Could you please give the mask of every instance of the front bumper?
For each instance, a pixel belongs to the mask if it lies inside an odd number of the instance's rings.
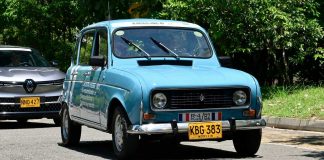
[[[190,123],[182,123],[173,122],[169,123],[151,124],[135,125],[131,126],[128,130],[127,132],[130,134],[139,134],[143,135],[160,134],[182,133],[187,133],[188,131],[188,124]],[[246,130],[256,129],[260,129],[266,126],[266,121],[263,119],[240,120],[233,120],[235,119],[231,120],[226,120],[222,121],[222,130],[225,131]]]

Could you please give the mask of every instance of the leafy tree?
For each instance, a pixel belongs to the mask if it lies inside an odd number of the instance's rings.
[[[232,56],[238,66],[254,74],[262,82],[272,83],[277,79],[282,83],[290,83],[293,77],[303,78],[309,80],[320,80],[324,78],[324,41],[323,37],[324,15],[324,2],[320,0],[245,0],[238,1],[232,0],[219,0],[215,1],[207,0],[100,0],[96,1],[84,0],[0,0],[0,44],[22,45],[37,48],[50,60],[56,59],[60,61],[61,69],[65,70],[69,63],[69,57],[74,47],[74,38],[78,31],[85,26],[92,23],[109,19],[140,18],[150,17],[157,18],[183,20],[199,24],[207,29],[217,47],[218,52]]]
[[[257,73],[267,74],[266,79],[273,77],[277,77],[281,83],[291,83],[292,77],[289,73],[289,67],[296,64],[302,63],[305,56],[309,55],[318,56],[322,55],[318,42],[323,38],[324,33],[317,20],[319,13],[317,10],[318,4],[313,0],[245,0],[241,1],[221,0],[216,1],[204,0],[194,1],[196,0],[186,0],[182,1],[172,0],[167,0],[163,7],[163,11],[160,15],[161,17],[189,21],[201,24],[207,29],[221,51],[226,54],[236,57],[244,54],[257,55],[254,59],[253,63],[262,66],[262,70]]]
[[[5,0],[1,1],[3,9],[1,9],[4,21],[0,21],[2,28],[2,44],[29,46],[40,50],[47,59],[52,60],[56,59],[60,61],[60,68],[64,71],[68,63],[66,60],[69,55],[72,51],[72,43],[74,42],[74,38],[75,31],[78,25],[78,21],[73,21],[73,19],[77,19],[78,11],[77,1],[63,0],[49,1],[51,0],[28,0],[24,1],[16,0]]]
[[[87,0],[82,0],[78,3],[80,4],[81,16],[79,17],[84,17],[85,24],[86,23],[92,23],[100,21],[102,21],[110,19],[116,19],[137,18],[141,18],[150,17],[156,10],[161,8],[161,4],[159,0],[99,0],[95,1]]]

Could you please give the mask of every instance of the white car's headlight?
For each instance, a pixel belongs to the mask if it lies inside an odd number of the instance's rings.
[[[152,99],[154,107],[159,108],[157,109],[162,109],[166,106],[167,102],[167,96],[166,98],[165,94],[161,93],[158,93],[154,94],[154,95]]]
[[[246,100],[247,100],[247,96],[245,92],[241,90],[237,90],[239,91],[235,91],[233,94],[233,102],[237,105],[241,105],[245,104]]]

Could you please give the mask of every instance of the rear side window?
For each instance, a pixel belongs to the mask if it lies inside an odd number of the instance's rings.
[[[100,29],[98,33],[99,37],[99,55],[101,55],[105,57],[105,59],[107,59],[108,51],[108,45],[107,30],[105,29],[101,29],[101,31]]]
[[[83,34],[82,38],[81,38],[80,55],[79,60],[79,64],[84,65],[89,65],[91,55],[93,47],[94,39],[94,33],[95,33],[94,29]]]
[[[107,34],[107,30],[105,29],[100,29],[97,31],[96,42],[96,46],[95,46],[93,55],[96,56],[101,55],[105,57],[105,59],[107,59],[108,49],[108,44],[107,39],[108,41]]]

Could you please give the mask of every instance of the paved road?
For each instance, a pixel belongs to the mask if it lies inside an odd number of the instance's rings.
[[[95,160],[104,159],[114,159],[112,148],[111,134],[109,134],[85,127],[83,127],[81,141],[79,146],[71,148],[66,148],[61,146],[60,127],[55,127],[50,119],[32,120],[27,126],[20,126],[14,121],[0,121],[0,160],[12,159],[23,160],[27,159],[38,160],[43,160],[58,159],[62,160],[87,159]],[[259,151],[255,157],[242,158],[237,155],[231,141],[219,142],[208,141],[200,142],[182,142],[179,148],[173,150],[162,148],[157,143],[153,144],[149,144],[141,147],[138,153],[137,159],[290,159],[317,159],[324,160],[324,133],[314,132],[307,132],[264,128],[262,144]]]

